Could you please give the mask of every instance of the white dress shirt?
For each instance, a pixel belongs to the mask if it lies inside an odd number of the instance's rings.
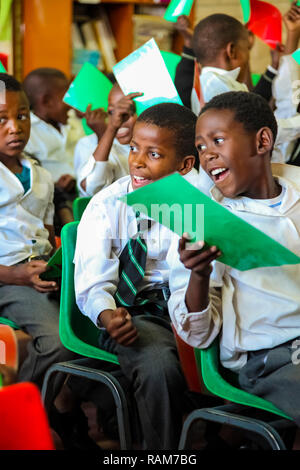
[[[274,96],[276,100],[276,108],[275,115],[278,126],[278,133],[272,155],[272,161],[275,162],[283,163],[289,160],[291,153],[300,134],[300,114],[296,113],[296,106],[294,102],[294,97],[295,91],[292,84],[295,83],[295,77],[299,77],[299,66],[291,56],[285,56],[281,61],[277,76],[274,80],[275,84],[273,88]],[[234,91],[248,91],[246,84],[236,81],[240,71],[239,67],[230,71],[214,67],[203,67],[200,76],[200,81],[205,103],[210,101],[213,97],[225,92]],[[192,109],[198,116],[199,112],[199,104],[193,94]],[[291,62],[294,61],[297,67]]]
[[[97,135],[94,133],[81,139],[80,139],[75,148],[74,163],[77,182],[79,193],[82,196],[92,196],[118,179],[129,174],[128,159],[130,149],[130,145],[121,145],[115,137],[107,161],[96,161],[93,154],[98,144],[98,140]],[[85,179],[86,181],[86,191],[81,186],[81,182]]]
[[[137,223],[134,211],[130,206],[122,202],[118,198],[132,191],[131,180],[130,176],[125,176],[96,194],[89,203],[78,226],[76,249],[74,258],[75,268],[75,288],[77,304],[82,313],[86,315],[96,324],[99,314],[106,309],[115,309],[116,305],[113,297],[116,291],[119,278],[119,257],[128,240],[137,233]],[[144,235],[148,247],[145,275],[139,287],[139,291],[146,289],[157,288],[168,284],[169,272],[166,257],[173,235],[168,229],[156,222],[153,222],[150,229]]]
[[[60,127],[61,133],[53,126],[40,119],[35,114],[31,113],[31,129],[30,138],[25,148],[25,151],[39,159],[41,165],[51,173],[54,183],[64,174],[69,174],[75,176],[73,159],[74,157],[74,150],[68,138],[69,127],[62,125]]]
[[[177,251],[178,237],[173,242],[167,257],[170,268],[170,281],[171,296],[169,302],[169,312],[173,323],[180,337],[194,347],[207,348],[220,332],[220,357],[223,365],[237,372],[246,363],[248,351],[274,347],[300,335],[300,264],[258,268],[241,272],[218,261],[213,263],[213,270],[210,281],[210,302],[207,308],[201,312],[188,312],[185,303],[185,295],[191,272],[180,262]],[[271,208],[262,201],[241,197],[234,199],[224,198],[216,187],[211,189],[212,198],[246,221],[300,256],[300,168],[279,164],[273,164],[273,173],[284,190],[281,204]]]
[[[21,159],[21,164],[30,169],[30,188],[24,195],[24,189],[18,178],[4,164],[0,163],[0,264],[8,266],[15,264],[27,258],[32,255],[40,255],[49,254],[52,249],[52,247],[48,239],[49,234],[44,225],[53,225],[54,206],[53,201],[53,196],[54,188],[51,176],[45,169],[36,164],[37,163],[25,157]]]

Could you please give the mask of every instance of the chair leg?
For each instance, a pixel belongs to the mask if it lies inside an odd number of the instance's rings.
[[[47,411],[49,404],[49,381],[54,377],[52,376],[58,372],[77,376],[96,381],[106,385],[110,390],[114,399],[116,407],[120,444],[121,450],[127,450],[131,449],[131,435],[129,423],[129,416],[127,402],[125,394],[121,386],[114,376],[106,372],[88,367],[83,365],[89,361],[86,359],[76,359],[76,360],[65,362],[55,364],[48,369],[44,380],[41,393],[45,408]]]
[[[190,413],[184,423],[179,444],[179,450],[184,450],[185,448],[188,432],[192,424],[196,420],[201,419],[205,421],[210,421],[229,425],[252,433],[263,438],[264,440],[272,450],[286,450],[286,447],[275,428],[269,424],[259,420],[247,417],[236,415],[225,410],[224,407],[217,407],[208,409],[210,408],[197,409]]]

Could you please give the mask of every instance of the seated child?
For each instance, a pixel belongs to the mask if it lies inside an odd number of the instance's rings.
[[[133,127],[136,120],[135,107],[133,100],[134,97],[140,96],[140,93],[131,93],[126,97],[116,82],[109,94],[108,103],[108,124],[103,134],[101,125],[99,128],[101,134],[95,133],[81,139],[76,146],[74,160],[78,189],[81,196],[91,196],[100,190],[109,185],[114,181],[124,176],[129,174],[128,163],[128,157],[130,149],[129,144],[131,140]],[[105,113],[98,109],[99,122],[103,121],[103,114]]]
[[[178,243],[175,239],[168,255],[170,266],[170,289],[169,312],[177,332],[183,340],[195,347],[206,349],[219,334],[221,363],[238,375],[241,388],[272,402],[295,420],[300,427],[300,368],[292,362],[293,345],[299,344],[300,330],[300,299],[299,292],[300,264],[258,268],[244,271],[239,271],[218,261],[220,254],[218,247],[214,246],[201,250],[203,243],[199,241],[199,249],[186,249],[186,237],[182,237]],[[277,125],[274,115],[266,101],[257,94],[246,92],[228,92],[214,98],[202,109],[196,125],[196,141],[201,167],[213,178],[214,186],[211,190],[211,197],[233,213],[260,230],[299,256],[300,202],[299,169],[283,164],[271,164],[271,157],[277,130]]]
[[[177,449],[185,406],[184,393],[187,387],[181,371],[167,309],[169,269],[166,263],[166,256],[172,234],[168,229],[138,214],[118,198],[176,171],[188,178],[195,162],[194,136],[196,116],[188,108],[172,103],[162,103],[149,108],[137,118],[130,144],[129,167],[130,175],[123,177],[95,195],[87,207],[79,224],[74,262],[75,266],[75,283],[76,301],[82,313],[86,315],[100,328],[105,328],[101,337],[100,347],[117,354],[122,372],[132,385],[146,449]],[[128,251],[131,247],[134,251],[133,264],[127,260]]]
[[[53,181],[48,171],[22,153],[30,136],[30,112],[28,100],[19,82],[10,75],[1,73],[0,78],[5,87],[5,100],[1,99],[0,108],[0,274],[0,316],[14,323],[31,337],[27,349],[27,354],[18,371],[18,381],[32,381],[41,389],[47,369],[54,363],[74,359],[74,354],[62,346],[59,336],[59,304],[57,299],[58,285],[54,282],[40,279],[40,274],[46,271],[47,261],[55,247],[53,224]],[[56,402],[54,408],[60,416],[67,391],[57,378],[52,392]]]
[[[44,167],[51,173],[54,182],[65,191],[69,191],[75,187],[74,175],[73,152],[66,147],[67,135],[67,123],[69,106],[62,101],[70,83],[64,73],[56,69],[50,68],[40,68],[32,71],[25,78],[23,84],[25,92],[29,99],[31,110],[31,129],[30,138],[26,146],[25,151],[37,158]]]
[[[200,81],[204,102],[207,102],[216,95],[229,91],[248,91],[247,86],[242,82],[247,72],[249,57],[249,43],[248,32],[244,26],[236,19],[227,15],[215,14],[200,21],[194,31],[192,43],[197,60],[201,65]],[[276,98],[276,114],[278,118],[278,133],[272,158],[273,161],[284,162],[288,160],[292,148],[295,144],[295,140],[300,136],[300,115],[296,113],[291,91],[285,87],[277,87]],[[291,9],[296,9],[296,14],[292,20],[288,19],[289,11],[284,17],[288,35],[287,42],[289,48],[284,52],[290,55],[293,51],[290,43],[297,47],[300,31],[300,8],[293,4]],[[288,119],[285,115],[283,120],[280,111],[282,107],[290,109]],[[198,116],[200,108],[199,101],[195,100],[192,108]],[[290,84],[290,81],[285,78],[285,83]],[[281,67],[279,67],[279,77],[281,72]]]

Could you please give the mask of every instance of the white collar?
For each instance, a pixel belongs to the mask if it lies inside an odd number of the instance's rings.
[[[201,70],[201,74],[200,75],[208,73],[214,73],[217,75],[221,75],[229,77],[233,79],[233,80],[237,80],[237,78],[240,72],[240,67],[238,67],[232,70],[227,70],[215,67],[206,66]]]

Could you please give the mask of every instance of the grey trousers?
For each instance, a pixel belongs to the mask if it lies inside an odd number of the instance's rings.
[[[40,293],[31,287],[10,285],[0,285],[0,315],[13,321],[18,324],[22,330],[29,334],[32,338],[28,346],[28,355],[19,370],[18,377],[19,382],[28,381],[34,382],[37,386],[41,388],[46,370],[54,363],[76,358],[74,353],[64,348],[59,338],[59,305],[57,300],[53,298],[48,294]],[[62,380],[56,379],[53,392],[55,396]]]
[[[138,339],[129,347],[121,346],[109,337],[105,342],[104,348],[117,354],[122,372],[131,384],[138,412],[141,429],[147,449],[164,450],[177,449],[182,425],[183,416],[187,406],[185,395],[187,388],[178,357],[173,333],[168,326],[168,322],[159,321],[152,317],[141,315],[132,318],[138,332]]]
[[[240,386],[246,391],[270,401],[287,414],[294,420],[298,427],[300,426],[300,353],[295,349],[297,345],[295,341],[298,341],[298,350],[299,352],[300,344],[300,337],[271,349],[267,349],[248,353],[248,360],[245,366],[240,370],[239,377]]]

